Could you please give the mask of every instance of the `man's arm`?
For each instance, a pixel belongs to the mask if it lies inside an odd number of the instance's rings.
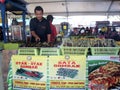
[[[48,44],[50,42],[51,34],[47,34],[47,36]]]
[[[31,35],[35,38],[36,41],[40,41],[40,37],[34,32],[36,31],[31,31]]]
[[[51,23],[47,22],[47,41],[48,43],[51,42],[51,31],[50,24]]]

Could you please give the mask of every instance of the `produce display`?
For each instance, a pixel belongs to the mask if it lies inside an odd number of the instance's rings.
[[[63,40],[63,44],[61,45],[66,46],[79,47],[115,47],[116,45],[115,41],[112,39],[95,39],[83,38],[79,38],[81,39],[76,40],[78,39],[67,39]]]
[[[102,66],[101,66],[97,69],[93,71],[90,73],[88,78],[90,81],[91,86],[93,85],[97,85],[95,86],[100,85],[101,85],[105,88],[107,89],[105,90],[111,89],[109,88],[119,87],[120,89],[119,85],[120,87],[120,64],[114,62],[110,62],[106,64]],[[93,88],[92,90],[94,90],[94,88],[95,87],[90,87]]]
[[[68,37],[70,38],[63,38],[62,41],[56,41],[53,43],[49,43],[45,42],[41,43],[42,42],[36,42],[34,43],[30,42],[24,43],[22,41],[18,43],[20,43],[22,42],[22,44],[19,46],[22,47],[52,47],[63,46],[67,47],[65,46],[72,47],[116,47],[118,44],[112,39],[106,39],[92,38],[74,38]]]
[[[96,39],[94,40],[89,40],[89,43],[91,47],[115,47],[116,45],[115,46],[115,41],[111,39]]]

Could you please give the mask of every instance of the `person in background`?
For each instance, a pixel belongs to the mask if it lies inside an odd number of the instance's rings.
[[[73,30],[70,35],[71,36],[78,36],[79,34],[78,28],[76,27],[74,28],[73,29]]]
[[[2,27],[0,25],[0,41],[3,41],[3,36]]]
[[[85,29],[86,28],[82,27],[79,32],[80,35],[84,36],[85,34]]]
[[[32,38],[31,36],[31,42],[48,42],[49,44],[50,41],[51,31],[49,22],[43,17],[43,12],[44,14],[43,8],[40,6],[36,6],[34,10],[35,15],[36,17],[31,19],[30,22],[30,29]]]
[[[107,27],[102,27],[101,30],[101,31],[104,35],[107,31]]]
[[[98,28],[97,25],[94,29],[94,35],[98,35]]]
[[[86,27],[85,32],[86,35],[89,35],[90,31],[89,33],[89,29],[90,28]]]
[[[112,33],[111,31],[111,37],[110,35],[111,39],[114,39],[116,41],[120,41],[120,37],[118,33],[115,28],[114,26]]]
[[[52,24],[54,17],[52,15],[48,15],[47,18],[48,22],[50,23],[51,33],[51,39],[50,40],[53,44],[55,41],[55,39],[57,35],[57,33],[55,25]]]
[[[106,39],[110,39],[112,37],[110,37],[112,33],[111,28],[109,27],[107,27],[107,32],[105,33],[105,37]]]
[[[93,29],[94,28],[90,27],[89,32],[90,35],[92,35],[93,31]]]
[[[105,32],[100,31],[98,37],[98,38],[103,39],[105,38],[104,33]]]

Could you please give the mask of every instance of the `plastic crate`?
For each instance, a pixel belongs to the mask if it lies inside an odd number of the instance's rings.
[[[118,47],[91,47],[91,51],[92,55],[118,55],[119,50]]]
[[[61,47],[62,55],[66,55],[70,54],[71,56],[71,54],[76,55],[87,55],[88,48],[86,47]]]
[[[17,50],[19,48],[19,44],[17,43],[5,43],[4,45],[4,49],[7,50]]]
[[[4,42],[0,42],[0,50],[3,49],[4,45]]]
[[[59,48],[41,48],[40,51],[40,55],[44,55],[43,56],[45,55],[46,56],[59,56],[60,55],[60,51]]]
[[[18,55],[38,55],[38,49],[36,48],[22,48],[18,49]]]

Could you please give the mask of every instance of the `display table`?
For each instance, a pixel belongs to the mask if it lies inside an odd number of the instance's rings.
[[[113,69],[119,67],[120,67],[120,59],[118,55],[115,55],[118,53],[118,49],[116,49],[113,47],[110,48],[111,51],[115,51],[110,55],[108,54],[109,52],[105,52],[106,49],[108,50],[108,48],[104,49],[103,47],[101,53],[98,49],[98,53],[97,51],[95,47],[96,52],[95,50],[92,54],[95,56],[86,55],[87,54],[85,48],[79,49],[81,48],[64,48],[64,50],[61,46],[61,48],[55,48],[59,50],[57,50],[49,48],[47,53],[46,49],[42,48],[35,50],[35,48],[32,49],[24,48],[18,50],[19,54],[20,55],[12,55],[11,62],[11,67],[8,77],[9,75],[8,80],[10,86],[11,86],[9,90],[16,90],[14,89],[20,90],[17,88],[23,88],[48,90],[63,90],[61,89],[67,90],[68,88],[72,90],[84,90],[90,88],[93,90],[98,89],[97,86],[99,86],[99,88],[105,89],[114,88],[112,87],[115,83],[115,87],[113,87],[117,89],[120,87],[119,84],[120,76],[119,74],[115,74],[113,77],[115,78],[113,79],[108,78],[111,80],[115,80],[117,82],[104,82],[105,85],[101,85],[100,83],[94,82],[94,78],[91,79],[91,77],[92,73],[96,72],[97,69],[101,67],[102,68],[111,65],[113,65]],[[96,76],[102,81],[103,76],[98,76],[100,75]],[[93,47],[91,48],[86,48],[92,51]],[[110,68],[106,68],[105,71],[108,71],[109,69]],[[54,53],[50,53],[54,51]],[[118,72],[120,72],[119,70],[118,68]],[[98,74],[94,74],[92,75],[96,75]],[[107,74],[103,74],[101,75],[105,75]],[[108,74],[109,76],[112,74]],[[31,55],[28,55],[26,54],[30,54]],[[115,73],[117,72],[112,71]],[[36,51],[40,50],[39,51],[39,52]],[[54,50],[52,51],[49,50]],[[82,55],[79,54],[84,54]],[[56,55],[55,53],[56,51]],[[12,86],[13,84],[13,88]]]

